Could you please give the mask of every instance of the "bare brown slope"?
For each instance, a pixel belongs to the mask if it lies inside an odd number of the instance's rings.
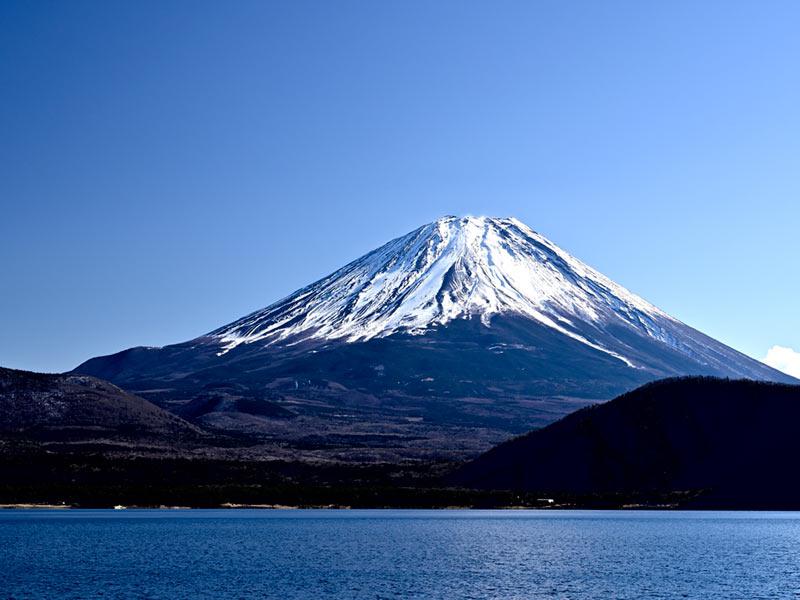
[[[205,435],[197,427],[137,396],[130,394],[107,382],[89,376],[65,374],[45,374],[0,368],[0,439],[52,444],[88,444],[138,446],[167,448],[202,439]]]

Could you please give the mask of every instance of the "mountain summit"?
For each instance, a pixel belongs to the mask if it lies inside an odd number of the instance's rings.
[[[447,216],[380,247],[321,280],[268,307],[220,329],[208,336],[220,341],[223,353],[244,343],[343,339],[351,343],[398,333],[422,334],[433,325],[443,325],[457,318],[478,318],[488,327],[494,315],[506,313],[523,316],[634,366],[624,357],[582,336],[574,320],[600,325],[614,320],[668,342],[656,322],[670,317],[576,259],[514,218],[458,217]]]
[[[189,342],[161,348],[136,348],[85,362],[76,371],[108,379],[179,413],[189,404],[203,403],[224,385],[252,402],[268,402],[278,414],[303,417],[291,420],[204,412],[205,426],[237,429],[278,441],[331,448],[331,435],[342,442],[334,450],[349,451],[354,446],[408,451],[409,439],[421,453],[441,452],[442,435],[456,445],[446,450],[456,454],[475,450],[516,432],[547,423],[587,403],[606,399],[651,380],[666,376],[699,374],[782,381],[793,380],[683,324],[567,253],[516,219],[447,216],[388,243],[280,301]]]
[[[647,361],[637,361],[626,335],[640,335],[657,341],[713,369],[721,369],[731,376],[765,378],[768,372],[759,364],[732,360],[728,350],[717,343],[694,335],[686,326],[577,259],[515,218],[461,217],[447,216],[394,240],[360,258],[323,279],[274,304],[210,333],[204,340],[220,345],[220,356],[242,344],[288,344],[337,340],[355,343],[399,333],[422,335],[433,327],[447,324],[456,319],[476,319],[489,328],[495,315],[523,317],[596,350],[608,354],[632,368],[648,368]],[[610,330],[621,327],[619,335]]]

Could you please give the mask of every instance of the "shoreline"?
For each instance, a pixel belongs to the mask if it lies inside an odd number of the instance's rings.
[[[0,510],[23,510],[46,509],[60,509],[58,510],[74,509],[74,506],[64,504],[32,503],[6,503],[4,504],[0,504]]]
[[[144,511],[219,511],[253,510],[274,511],[301,511],[305,510],[348,511],[496,511],[512,512],[533,511],[542,512],[557,511],[636,512],[658,511],[681,512],[755,512],[759,513],[778,512],[800,512],[800,508],[709,507],[682,507],[678,505],[655,504],[649,505],[645,504],[616,506],[611,507],[570,505],[522,506],[503,506],[491,507],[450,505],[436,507],[378,506],[314,505],[259,504],[225,503],[216,506],[158,505],[85,506],[44,503],[0,503],[0,514],[4,511],[35,511],[39,510],[80,511],[93,511],[97,510],[123,512],[127,510]]]

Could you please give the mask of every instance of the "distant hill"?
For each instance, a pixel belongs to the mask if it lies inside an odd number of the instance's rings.
[[[55,445],[79,445],[169,447],[184,442],[201,439],[206,435],[195,426],[139,397],[128,393],[109,383],[90,376],[45,374],[0,368],[0,440]]]
[[[651,383],[601,405],[584,408],[549,426],[501,444],[455,472],[450,482],[475,489],[499,489],[573,495],[602,494],[643,495],[672,492],[692,491],[697,493],[695,504],[722,507],[800,507],[800,482],[795,475],[800,449],[800,386],[707,378],[679,378]]]

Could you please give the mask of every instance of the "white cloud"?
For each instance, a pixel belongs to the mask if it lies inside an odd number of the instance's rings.
[[[776,345],[770,348],[762,362],[772,367],[795,377],[800,378],[800,352],[796,352],[791,348]]]

